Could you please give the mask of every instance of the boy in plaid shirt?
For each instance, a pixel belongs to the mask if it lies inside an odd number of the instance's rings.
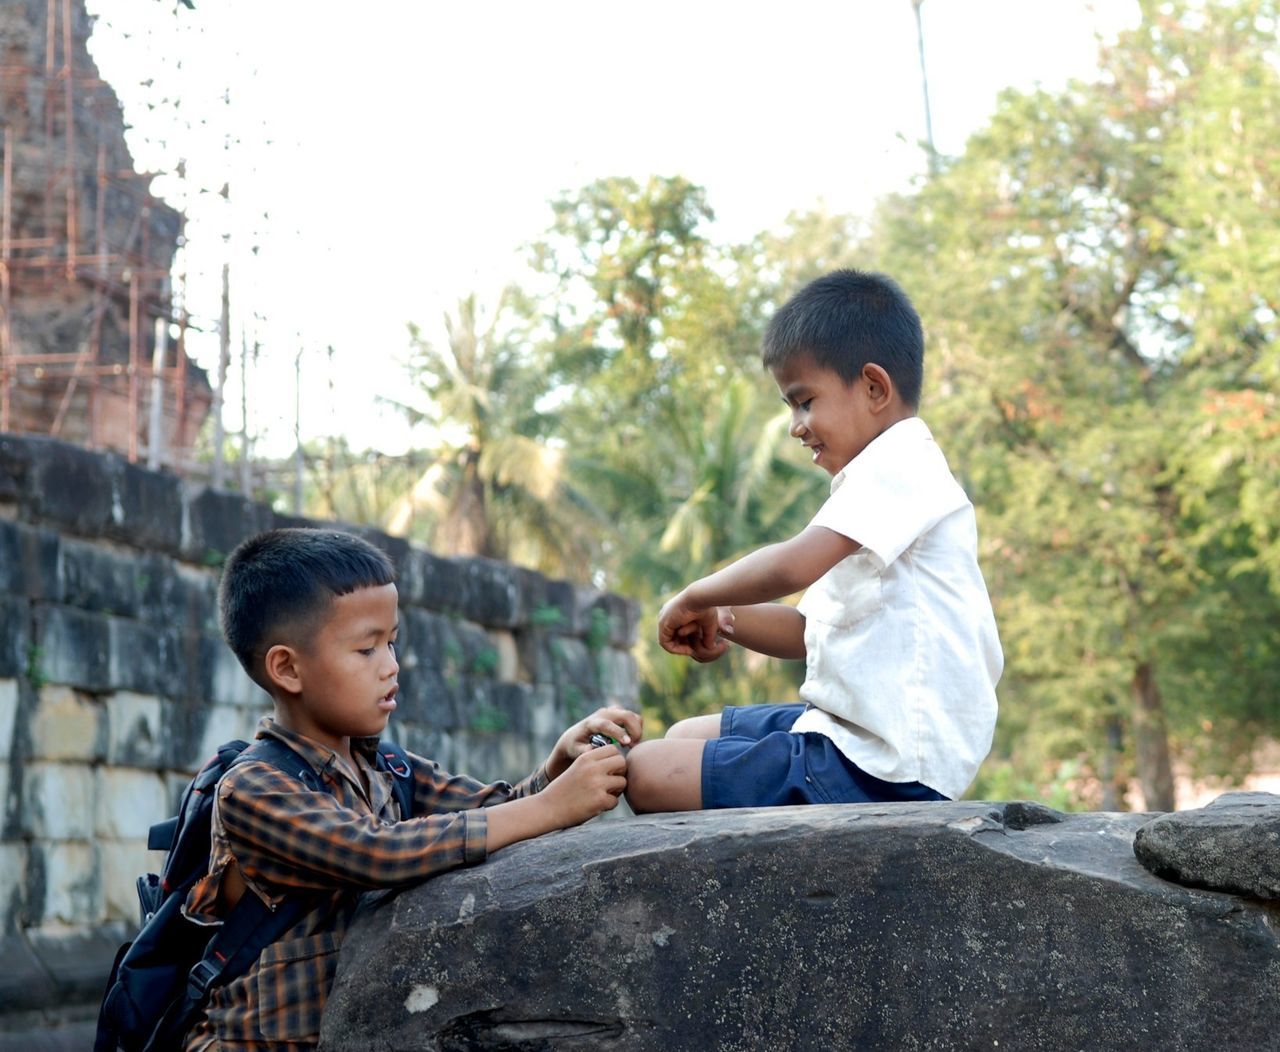
[[[376,744],[396,706],[398,601],[392,566],[383,552],[351,534],[321,529],[276,529],[239,545],[226,564],[218,601],[223,633],[249,675],[274,698],[274,714],[262,720],[256,736],[279,738],[312,767],[331,791],[316,792],[261,759],[238,764],[218,783],[209,874],[192,889],[185,906],[189,918],[217,925],[242,894],[256,894],[272,905],[292,895],[315,896],[318,906],[262,953],[247,973],[216,989],[187,1038],[185,1050],[314,1049],[341,942],[362,891],[411,884],[454,867],[476,863],[506,844],[575,825],[614,807],[626,784],[626,761],[615,745],[592,749],[587,739],[597,731],[629,745],[642,737],[640,715],[621,708],[603,708],[566,730],[541,768],[515,786],[450,775],[430,760],[411,755],[413,817],[401,815],[391,789],[393,775],[375,769]]]

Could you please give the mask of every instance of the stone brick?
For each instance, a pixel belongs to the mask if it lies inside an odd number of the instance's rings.
[[[189,698],[176,701],[167,701],[162,710],[162,740],[166,743],[165,767],[177,770],[192,771],[208,756],[202,752],[204,732],[213,705],[211,701],[200,698]]]
[[[531,702],[534,695],[532,686],[526,684],[494,682],[482,685],[483,689],[476,689],[470,724],[474,729],[477,708],[482,707],[480,711],[488,710],[495,715],[496,728],[500,733],[522,740],[527,739],[532,726]]]
[[[554,689],[546,685],[532,685],[527,698],[530,734],[531,740],[541,745],[539,752],[547,753],[570,723],[565,712],[564,706]]]
[[[60,597],[59,559],[60,537],[54,530],[0,519],[0,591],[33,598],[41,598],[57,601]]]
[[[110,688],[110,629],[106,615],[89,613],[65,606],[40,603],[36,610],[37,625],[36,648],[34,665],[37,676],[44,681],[65,684],[96,692],[104,692]]]
[[[138,618],[141,608],[141,599],[139,587],[139,559],[134,555],[122,554],[100,545],[68,538],[61,544],[61,603],[87,611],[100,612]]]
[[[18,819],[22,833],[47,841],[88,840],[93,832],[94,793],[95,789],[93,771],[88,765],[76,763],[32,762],[23,765],[21,776],[23,783],[23,807]]]
[[[193,677],[197,690],[192,700],[229,705],[238,705],[256,710],[270,703],[270,699],[247,674],[232,651],[220,637],[205,635],[199,638],[198,670]]]
[[[514,635],[509,631],[492,631],[488,633],[490,644],[496,654],[496,661],[493,671],[493,678],[500,682],[513,682],[517,680],[520,671],[517,647]]]
[[[29,625],[30,613],[28,601],[20,597],[0,595],[0,678],[18,677],[27,675],[31,646]]]
[[[100,920],[102,901],[102,889],[95,851],[87,841],[45,842],[40,849],[43,863],[42,878],[32,897],[31,911],[43,926],[60,925],[86,927]]]
[[[107,767],[96,772],[94,822],[95,839],[145,839],[151,825],[170,816],[165,781],[158,773],[131,768]]]
[[[605,639],[612,646],[627,649],[635,645],[639,628],[640,612],[639,606],[633,601],[614,594],[597,592],[589,604],[584,632],[592,631],[593,618],[592,611],[600,611],[603,616],[607,618],[608,633]]]
[[[0,931],[12,931],[14,922],[19,915],[25,890],[29,851],[27,843],[19,840],[0,840],[0,888],[6,889],[0,897]],[[4,968],[0,968],[0,992],[3,988]]]
[[[185,566],[163,555],[148,555],[141,558],[135,567],[138,601],[136,616],[145,621],[185,631],[218,633],[217,614],[217,572],[209,569]]]
[[[599,691],[599,679],[595,655],[582,640],[568,637],[559,637],[551,641],[550,647],[556,671],[556,683],[560,685],[571,685],[584,694],[593,694]]]
[[[427,729],[448,729],[460,726],[463,718],[460,712],[460,700],[457,685],[450,683],[439,669],[418,667],[410,669],[402,667],[399,678],[400,691],[397,695],[397,709],[394,718],[397,722],[405,721]]]
[[[492,677],[499,657],[488,634],[480,625],[468,621],[458,620],[446,622],[448,631],[442,634],[444,647],[447,652],[442,666],[449,675],[474,677]]]
[[[578,588],[568,582],[561,580],[550,580],[546,583],[544,603],[532,612],[531,622],[552,632],[564,634],[573,634],[582,631],[579,616]]]
[[[154,694],[180,694],[187,679],[181,664],[182,652],[177,635],[149,624],[128,618],[108,617],[108,688]]]
[[[165,858],[161,852],[148,852],[144,836],[140,839],[103,840],[98,845],[103,893],[103,919],[107,921],[122,921],[137,925],[139,918],[139,904],[136,887],[137,878],[147,872],[159,872]],[[163,816],[168,817],[171,813],[167,808]]]
[[[29,478],[32,455],[32,436],[24,436],[13,434],[0,434],[0,501],[8,503],[21,504],[29,490]]]
[[[55,439],[38,436],[30,439],[33,456],[29,466],[27,504],[33,518],[64,528],[67,532],[84,537],[106,536],[113,524],[113,508],[117,499],[116,482],[123,462],[115,455],[97,453]]]
[[[531,616],[535,610],[545,609],[549,604],[549,590],[551,583],[542,573],[523,567],[514,567],[518,583],[521,610],[519,624],[511,627],[523,627],[527,625]]]
[[[205,632],[222,638],[219,624],[217,598],[220,573],[206,569],[200,570],[178,565],[176,575],[180,592],[183,596],[187,615],[185,622],[191,629]]]
[[[126,462],[121,464],[117,480],[119,496],[114,506],[112,526],[107,535],[142,549],[177,554],[181,547],[183,515],[183,484],[177,476],[164,472],[153,471]]]
[[[108,697],[106,705],[106,759],[108,764],[115,766],[158,768],[165,766],[169,744],[165,739],[163,731],[165,703],[157,696],[118,690]]]
[[[181,549],[183,554],[198,565],[219,567],[240,542],[273,526],[274,518],[270,508],[245,499],[242,495],[207,489],[186,491],[185,529]]]
[[[467,671],[469,655],[478,648],[468,646],[467,630],[462,627],[463,622],[443,616],[420,612],[413,617],[407,639],[408,649],[406,655],[410,669],[429,669],[439,672],[449,683],[454,683]]]
[[[18,682],[14,679],[0,679],[0,760],[8,760],[12,753],[14,742],[19,701]]]
[[[251,711],[239,706],[215,704],[208,707],[202,735],[200,739],[197,754],[202,760],[213,755],[223,743],[236,739],[252,742],[260,717],[270,712],[269,708],[259,712]]]
[[[400,628],[397,644],[397,654],[402,668],[430,667],[438,669],[442,668],[443,640],[449,630],[449,620],[440,614],[430,612],[421,608],[402,604],[400,608]]]
[[[455,612],[462,608],[464,574],[457,563],[417,548],[411,548],[405,555],[404,563],[398,575],[398,589],[403,603],[444,612]]]
[[[552,685],[557,682],[557,666],[551,644],[560,637],[553,636],[549,630],[542,628],[529,628],[515,634],[519,664],[518,679],[523,682]]]
[[[622,704],[626,707],[635,708],[639,697],[639,679],[634,656],[628,651],[606,648],[597,654],[597,662],[600,673],[600,689],[609,701]]]
[[[512,565],[479,557],[456,560],[463,577],[461,613],[468,619],[480,624],[498,627],[511,627],[520,623],[522,609],[517,571]]]
[[[82,761],[87,763],[101,759],[105,751],[105,714],[102,706],[73,688],[58,683],[40,687],[30,724],[31,747],[30,759],[40,761]]]

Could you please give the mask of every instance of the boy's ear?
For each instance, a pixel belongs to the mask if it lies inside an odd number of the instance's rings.
[[[299,694],[302,689],[301,677],[298,665],[298,654],[294,648],[283,644],[277,644],[270,648],[264,658],[264,672],[270,683],[284,691],[293,694]]]
[[[892,403],[895,392],[895,388],[892,380],[885,369],[876,363],[867,363],[862,370],[862,378],[867,384],[872,410],[877,411],[887,407]]]

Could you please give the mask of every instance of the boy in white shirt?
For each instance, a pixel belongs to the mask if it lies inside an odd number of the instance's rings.
[[[841,269],[809,283],[774,316],[764,337],[763,358],[792,414],[791,431],[832,478],[830,497],[801,534],[757,550],[681,590],[659,612],[659,641],[666,650],[704,662],[717,659],[734,643],[766,655],[807,661],[800,704],[744,706],[679,722],[660,740],[638,744],[629,754],[627,799],[635,812],[774,805],[958,798],[968,787],[990,747],[996,716],[995,688],[1004,663],[988,593],[978,567],[975,512],[917,411],[922,379],[923,339],[918,314],[897,284],[883,275]],[[775,601],[808,588],[797,608]]]

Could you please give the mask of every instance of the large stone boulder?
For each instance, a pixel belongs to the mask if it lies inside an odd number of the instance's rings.
[[[1160,815],[1138,829],[1133,846],[1139,861],[1156,875],[1178,883],[1265,899],[1280,899],[1280,796],[1264,792],[1238,792],[1223,794],[1203,808]]]
[[[505,849],[480,866],[447,874],[402,893],[370,897],[347,938],[321,1037],[325,1050],[515,1050],[1032,1049],[1039,1050],[1280,1048],[1280,946],[1265,905],[1168,883],[1146,871],[1133,856],[1133,834],[1151,815],[1060,814],[1036,805],[961,802],[940,804],[858,805],[655,815],[567,830]]]

